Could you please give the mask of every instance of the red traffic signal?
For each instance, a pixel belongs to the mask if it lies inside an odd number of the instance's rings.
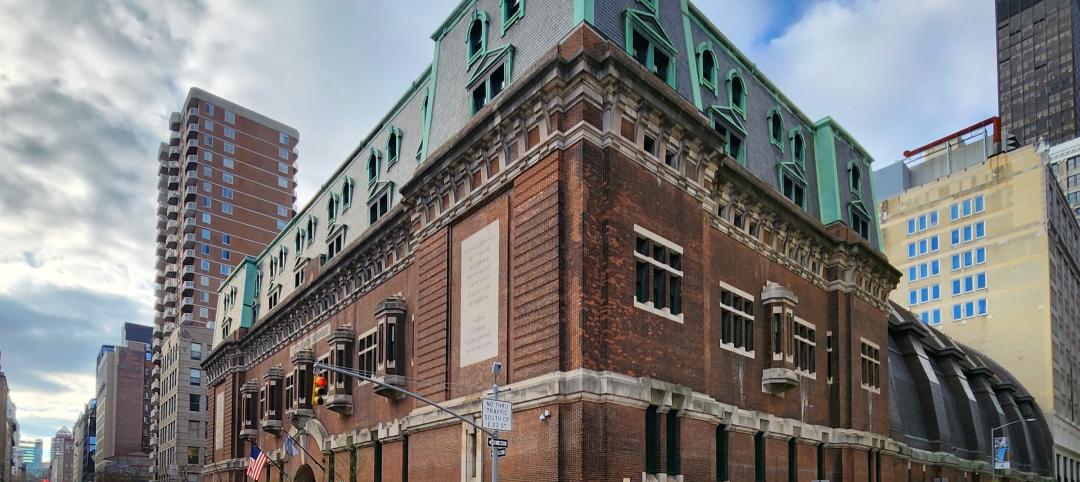
[[[326,377],[323,375],[317,375],[313,381],[312,400],[315,405],[324,405],[326,401],[326,397],[328,393],[327,386],[328,385]]]

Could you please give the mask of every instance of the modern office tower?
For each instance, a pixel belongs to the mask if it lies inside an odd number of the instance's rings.
[[[903,179],[902,192],[880,203],[885,254],[904,275],[891,299],[919,314],[921,320],[989,356],[1012,372],[1034,397],[1052,425],[1058,475],[1074,478],[1080,471],[1080,265],[1080,230],[1064,195],[1048,166],[1048,153],[1031,145],[1002,153],[988,129],[974,129],[928,146],[901,162],[878,172],[879,185],[887,184],[884,177]],[[974,153],[987,152],[980,162]]]
[[[145,480],[149,474],[150,420],[151,413],[149,380],[151,375],[151,344],[152,328],[148,326],[124,323],[121,344],[101,346],[97,360],[97,381],[94,469],[97,478],[104,480],[114,477]]]
[[[205,443],[205,395],[200,366],[203,355],[209,351],[219,284],[245,256],[256,256],[294,218],[297,129],[196,88],[191,88],[179,111],[170,115],[168,141],[160,147],[157,247],[156,308],[154,339],[152,402],[156,412],[151,424],[155,433],[152,450],[154,479],[197,480]]]
[[[43,441],[39,439],[19,441],[19,454],[20,458],[19,462],[22,466],[22,472],[26,481],[39,480],[47,477],[46,468],[43,462]]]
[[[55,435],[51,442],[50,451],[50,482],[73,482],[72,473],[76,460],[74,438],[72,432],[63,426]]]
[[[996,0],[996,13],[999,109],[1005,135],[1016,136],[1022,145],[1033,144],[1041,140],[1051,143],[1059,143],[1076,137],[1080,132],[1077,97],[1078,75],[1076,55],[1080,41],[1074,30],[1080,23],[1080,7],[1073,0]]]
[[[1076,138],[1051,146],[1048,151],[1050,166],[1061,188],[1065,194],[1067,203],[1076,216],[1080,219],[1080,138]]]
[[[278,239],[234,270],[219,292],[213,348],[204,361],[210,424],[204,482],[241,482],[252,444],[272,456],[268,480],[478,481],[492,475],[486,434],[466,421],[478,420],[493,381],[512,387],[499,397],[513,403],[508,449],[500,463],[504,480],[706,481],[793,480],[989,480],[990,434],[1003,424],[1026,442],[1017,448],[1009,478],[1038,478],[1052,471],[1049,430],[1035,403],[1004,369],[919,323],[887,297],[900,275],[880,250],[869,154],[832,119],[810,120],[690,2],[677,0],[476,0],[453,10],[435,34],[433,61],[344,160]],[[443,404],[466,423],[396,391],[403,388]],[[325,404],[312,400],[312,379],[329,374]],[[355,370],[365,381],[320,371],[318,362]],[[299,455],[288,456],[282,445],[293,436]]]
[[[92,482],[94,478],[94,456],[96,441],[96,399],[91,399],[80,414],[72,430],[73,438],[73,454],[70,479],[73,482]]]

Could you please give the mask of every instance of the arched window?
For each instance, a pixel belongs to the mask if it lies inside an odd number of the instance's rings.
[[[861,193],[861,171],[856,163],[856,161],[852,161],[848,168],[849,180],[850,188],[853,193]]]
[[[374,184],[378,179],[380,167],[379,164],[379,151],[375,149],[372,149],[367,164],[367,172],[369,184]]]
[[[729,73],[727,77],[729,100],[730,106],[741,114],[745,116],[746,108],[746,87],[741,77],[737,71],[733,69]]]
[[[398,159],[398,155],[400,150],[401,136],[400,130],[392,126],[389,129],[389,134],[386,147],[388,165],[395,163]]]
[[[796,132],[792,137],[792,160],[801,167],[805,168],[805,146],[804,139],[801,132]]]
[[[351,177],[346,176],[343,185],[341,194],[342,204],[343,208],[347,208],[351,206],[353,195],[353,181]]]
[[[716,59],[711,47],[707,44],[703,43],[698,48],[698,65],[700,81],[702,85],[713,91],[714,95],[718,95],[717,86],[717,70]]]
[[[767,118],[770,140],[772,144],[783,150],[783,119],[779,107],[775,107],[769,111]]]
[[[501,28],[503,35],[510,26],[523,16],[524,12],[524,0],[502,0],[502,26]]]
[[[485,12],[477,11],[474,15],[468,31],[467,42],[467,48],[468,60],[470,65],[483,54],[486,49],[486,40],[487,16]]]
[[[328,200],[327,205],[327,215],[329,222],[333,222],[335,219],[338,211],[339,203],[338,197],[335,193],[331,193]]]

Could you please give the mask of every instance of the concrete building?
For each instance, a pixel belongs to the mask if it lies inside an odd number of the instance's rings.
[[[434,60],[268,248],[240,265],[220,289],[213,349],[203,364],[209,389],[209,452],[204,481],[241,482],[252,443],[268,452],[283,468],[267,467],[269,480],[475,481],[491,477],[484,437],[474,428],[386,387],[408,388],[474,421],[493,379],[510,389],[501,396],[514,403],[509,449],[500,464],[504,480],[919,480],[987,480],[992,429],[1008,422],[1016,444],[1007,480],[1046,479],[1051,473],[1049,429],[1032,398],[999,366],[922,326],[886,298],[900,276],[880,251],[869,155],[834,120],[809,120],[690,3],[683,1],[464,1],[436,31]],[[331,375],[326,405],[314,406],[310,396],[315,361],[367,372],[386,386]],[[287,436],[296,438],[303,454],[287,458],[281,449]]]
[[[296,129],[197,88],[191,88],[179,111],[170,116],[168,141],[160,145],[157,247],[156,306],[152,403],[157,412],[151,423],[154,433],[151,450],[154,479],[197,481],[205,444],[205,387],[202,382],[200,363],[205,353],[209,351],[220,283],[244,257],[257,255],[294,217],[298,133]]]
[[[122,344],[115,346],[102,346],[97,359],[97,377],[95,443],[95,480],[103,482],[114,480],[124,480],[132,482],[147,480],[149,475],[150,419],[152,410],[150,406],[151,342],[152,327],[125,323],[122,333]]]
[[[995,148],[994,132],[979,128],[935,144],[880,173],[895,179],[898,171],[906,172],[903,192],[880,203],[885,253],[904,275],[892,299],[957,340],[971,346],[1005,366],[1027,388],[1051,421],[1059,480],[1075,480],[1080,473],[1080,301],[1080,230],[1064,195],[1049,168],[1047,152],[1030,145],[1004,153]],[[978,161],[964,152],[981,152],[989,146],[988,155]]]
[[[18,442],[15,438],[15,430],[16,422],[14,416],[14,406],[10,399],[10,393],[6,377],[0,363],[0,482],[11,482],[12,471],[15,466],[12,451]]]
[[[77,465],[76,460],[74,438],[72,432],[63,426],[56,434],[51,442],[50,451],[50,482],[73,482],[73,466]]]
[[[79,416],[73,428],[73,454],[70,479],[73,482],[94,482],[94,455],[96,447],[96,399],[91,399]]]
[[[995,0],[996,14],[999,110],[1005,133],[1016,137],[1024,146],[1042,141],[1054,144],[1072,139],[1080,135],[1078,91],[1077,55],[1080,38],[1074,30],[1080,23],[1080,5],[1071,0]]]
[[[1065,194],[1067,203],[1076,216],[1080,219],[1080,137],[1054,145],[1049,148],[1048,153],[1051,170],[1057,179],[1062,190]]]

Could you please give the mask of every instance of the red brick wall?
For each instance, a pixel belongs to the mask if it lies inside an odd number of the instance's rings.
[[[414,254],[415,260],[412,269],[416,274],[417,286],[413,330],[413,341],[408,345],[413,347],[414,371],[419,379],[430,381],[432,383],[417,387],[418,393],[436,401],[445,400],[445,387],[438,383],[446,383],[447,356],[449,351],[448,340],[448,305],[447,294],[449,273],[448,268],[448,230],[444,228],[436,232],[422,242]]]
[[[426,481],[459,481],[461,474],[461,449],[462,429],[460,425],[455,424],[448,426],[414,433],[410,435],[409,480],[413,482]]]

